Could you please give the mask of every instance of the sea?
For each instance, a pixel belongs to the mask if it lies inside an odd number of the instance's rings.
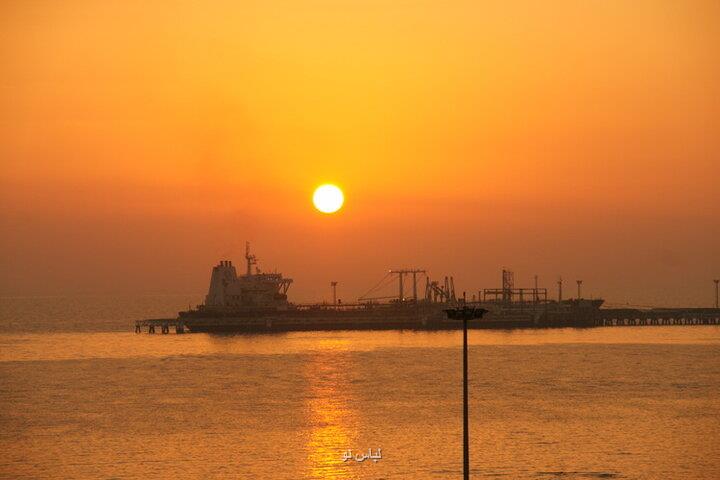
[[[199,295],[0,298],[0,479],[462,479],[462,332],[347,331],[236,335],[133,333],[135,319],[165,317],[200,301]],[[469,332],[470,478],[504,479],[720,479],[720,326],[654,326]]]

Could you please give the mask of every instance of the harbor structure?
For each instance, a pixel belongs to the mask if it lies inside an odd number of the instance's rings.
[[[446,318],[445,309],[464,306],[488,310],[482,319],[471,323],[470,328],[498,329],[646,325],[695,325],[720,324],[720,309],[663,309],[603,308],[603,299],[582,299],[580,287],[582,281],[578,280],[578,298],[562,300],[562,277],[558,282],[558,300],[549,299],[547,289],[538,286],[536,276],[533,287],[516,287],[514,272],[503,268],[501,288],[478,289],[477,298],[468,302],[465,291],[458,299],[453,276],[444,276],[442,281],[432,280],[423,268],[390,269],[380,282],[353,303],[341,303],[337,298],[337,281],[331,282],[333,303],[299,304],[288,301],[288,290],[294,281],[277,272],[265,273],[257,266],[258,261],[247,243],[245,255],[245,273],[240,275],[231,260],[222,260],[211,270],[210,283],[204,303],[180,312],[176,318],[138,320],[135,326],[136,333],[142,331],[168,333],[173,326],[176,333],[195,332],[265,332],[321,330],[438,329],[458,329],[458,324]],[[397,294],[388,294],[382,289],[397,284]],[[425,288],[422,296],[419,286],[424,275]],[[411,295],[407,294],[407,279],[411,282]]]

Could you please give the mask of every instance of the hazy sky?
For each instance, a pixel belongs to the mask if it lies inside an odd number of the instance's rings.
[[[0,4],[0,295],[205,292],[211,266],[223,257],[241,263],[245,240],[251,241],[264,269],[276,269],[295,279],[290,298],[305,301],[330,297],[329,281],[340,281],[339,294],[347,302],[374,284],[390,268],[422,266],[436,276],[454,273],[459,291],[499,286],[502,266],[515,270],[518,284],[530,285],[534,273],[554,292],[558,274],[567,280],[566,292],[582,277],[585,292],[617,303],[710,305],[715,294],[712,279],[720,276],[720,1],[386,1],[364,0],[288,1],[5,1]],[[313,187],[329,180],[345,189],[346,205],[339,215],[327,216],[314,211],[310,200]]]

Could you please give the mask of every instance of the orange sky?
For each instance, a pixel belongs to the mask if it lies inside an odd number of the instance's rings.
[[[223,2],[4,1],[0,6],[0,183],[0,295],[204,292],[211,266],[223,256],[241,262],[245,239],[252,241],[263,265],[296,278],[290,297],[304,301],[329,297],[328,281],[339,280],[342,296],[350,299],[374,284],[388,268],[420,266],[437,276],[454,273],[460,290],[496,286],[502,266],[514,269],[520,283],[529,284],[535,272],[548,287],[559,276],[585,279],[586,293],[641,304],[709,304],[713,298],[712,278],[720,276],[720,3],[713,1],[558,1],[553,3],[529,1],[227,1]],[[326,217],[312,210],[311,189],[328,180],[344,187],[347,203],[341,214]]]

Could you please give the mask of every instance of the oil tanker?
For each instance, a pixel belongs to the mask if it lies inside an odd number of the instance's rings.
[[[223,260],[213,267],[208,291],[204,303],[179,314],[173,321],[179,331],[221,333],[244,332],[270,332],[324,330],[369,330],[398,329],[431,330],[462,328],[461,322],[446,318],[445,309],[461,306],[472,306],[487,309],[488,313],[481,319],[470,323],[470,328],[492,328],[496,329],[593,326],[602,301],[578,299],[553,301],[547,298],[547,290],[543,288],[515,288],[511,272],[503,271],[503,288],[479,290],[469,301],[464,294],[456,296],[453,277],[445,277],[444,282],[430,280],[425,271],[420,269],[390,270],[380,285],[397,282],[398,295],[377,297],[367,294],[351,304],[345,304],[333,298],[333,303],[299,304],[289,302],[287,293],[293,281],[279,273],[261,273],[247,243],[245,257],[246,262],[244,274],[239,274],[232,261]],[[147,320],[136,324],[136,332],[144,325],[154,329],[152,321],[160,325],[161,320]],[[425,278],[424,292],[419,291],[418,279]],[[406,282],[409,278],[411,292],[406,292]]]

